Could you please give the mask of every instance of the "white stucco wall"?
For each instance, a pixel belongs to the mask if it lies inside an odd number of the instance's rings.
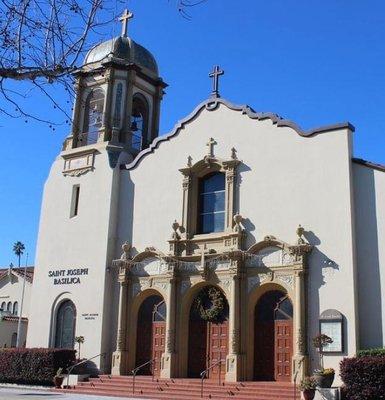
[[[81,357],[91,357],[105,351],[110,352],[110,311],[104,313],[104,303],[109,304],[110,300],[105,298],[105,287],[109,287],[109,272],[105,269],[111,265],[110,261],[113,256],[108,253],[109,242],[114,242],[115,232],[114,218],[115,214],[114,205],[118,197],[113,194],[116,188],[119,170],[113,169],[109,166],[108,156],[103,143],[93,146],[99,150],[95,157],[94,170],[80,176],[62,176],[64,161],[60,155],[53,164],[44,189],[38,240],[34,283],[32,297],[30,321],[27,343],[27,347],[54,346],[54,328],[55,312],[60,302],[66,299],[72,300],[76,307],[76,336],[81,335],[85,337]],[[68,270],[88,268],[88,274],[80,275],[80,283],[66,284],[54,284],[54,277],[49,277],[49,271],[64,270],[67,278]],[[76,184],[80,184],[79,211],[77,216],[70,218],[70,211],[72,188]],[[109,364],[111,356],[107,356],[105,360]],[[113,309],[112,305],[108,305],[107,310]],[[99,365],[99,358],[94,362]]]
[[[12,344],[12,336],[15,332],[17,336],[18,322],[14,321],[8,321],[0,320],[0,347],[10,348]],[[20,345],[23,346],[26,340],[26,338],[28,323],[26,322],[22,322],[21,329],[21,336]]]
[[[4,276],[0,281],[0,305],[4,302],[8,304],[9,301],[13,305],[16,301],[18,304],[18,315],[20,315],[21,305],[21,301],[23,285],[23,279],[17,275],[12,273],[10,276]],[[32,284],[26,280],[25,289],[23,306],[22,317],[28,317],[29,315]]]
[[[360,322],[360,347],[364,349],[385,346],[385,298],[384,294],[385,288],[385,172],[381,171],[359,164],[354,164],[355,201],[356,211],[356,235],[357,257],[359,314]]]
[[[153,246],[162,251],[167,251],[167,240],[172,232],[171,225],[174,220],[181,221],[182,209],[182,175],[178,170],[186,165],[188,155],[193,158],[193,163],[203,158],[207,151],[206,143],[211,136],[216,140],[215,156],[224,159],[229,159],[233,146],[243,164],[239,167],[236,209],[245,219],[243,224],[247,232],[247,246],[263,240],[264,236],[271,235],[292,244],[296,239],[296,229],[299,223],[306,228],[306,238],[315,248],[311,257],[308,291],[309,339],[318,333],[318,317],[321,312],[331,308],[339,310],[345,317],[345,350],[343,354],[325,356],[325,366],[337,368],[342,356],[353,355],[357,348],[354,271],[355,267],[351,173],[351,133],[347,129],[334,131],[307,138],[299,136],[292,128],[275,126],[271,120],[257,121],[222,105],[215,111],[202,111],[199,116],[185,126],[179,135],[160,145],[153,154],[145,157],[133,170],[125,172],[121,179],[119,242],[126,240],[132,242],[135,251],[143,251],[146,246]],[[327,260],[333,260],[333,268],[326,264]],[[314,360],[315,355],[313,350],[311,355]],[[134,201],[131,209],[132,197]]]

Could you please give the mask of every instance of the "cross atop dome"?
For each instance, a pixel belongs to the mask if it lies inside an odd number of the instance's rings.
[[[119,17],[119,21],[123,22],[122,23],[122,31],[121,36],[126,37],[127,37],[128,27],[128,21],[134,17],[134,14],[130,11],[127,9],[125,9],[121,17]]]

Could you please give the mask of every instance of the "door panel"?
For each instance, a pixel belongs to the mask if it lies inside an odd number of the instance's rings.
[[[255,325],[255,354],[254,358],[255,366],[254,364],[255,378],[258,380],[265,381],[269,381],[274,380],[274,321],[266,321],[264,322],[257,322]]]
[[[292,320],[276,320],[275,323],[275,381],[290,381],[291,379],[292,351],[293,353],[293,325]]]
[[[218,324],[212,323],[208,323],[208,336],[207,340],[208,344],[208,363],[207,368],[212,365],[222,360],[224,360],[222,364],[215,367],[210,370],[208,376],[209,379],[218,379],[220,373],[224,379],[225,371],[225,365],[226,357],[228,353],[228,320]]]
[[[160,376],[161,366],[161,359],[163,354],[165,350],[165,339],[166,323],[163,321],[159,322],[152,322],[152,358],[154,361],[153,367],[154,369],[154,376]]]
[[[189,351],[188,368],[188,376],[192,378],[199,378],[202,371],[207,368],[207,322],[201,319],[190,319]]]

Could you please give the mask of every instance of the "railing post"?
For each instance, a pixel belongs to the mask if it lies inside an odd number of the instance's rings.
[[[132,394],[136,393],[135,392],[135,382],[136,372],[134,372],[133,375],[133,381],[132,390]]]

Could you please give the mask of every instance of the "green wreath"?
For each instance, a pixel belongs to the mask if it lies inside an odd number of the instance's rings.
[[[223,295],[221,291],[213,287],[208,288],[210,289],[204,289],[200,292],[195,301],[195,308],[199,315],[203,320],[211,322],[218,321],[222,316],[225,306],[225,300]],[[208,303],[211,306],[207,307]]]

